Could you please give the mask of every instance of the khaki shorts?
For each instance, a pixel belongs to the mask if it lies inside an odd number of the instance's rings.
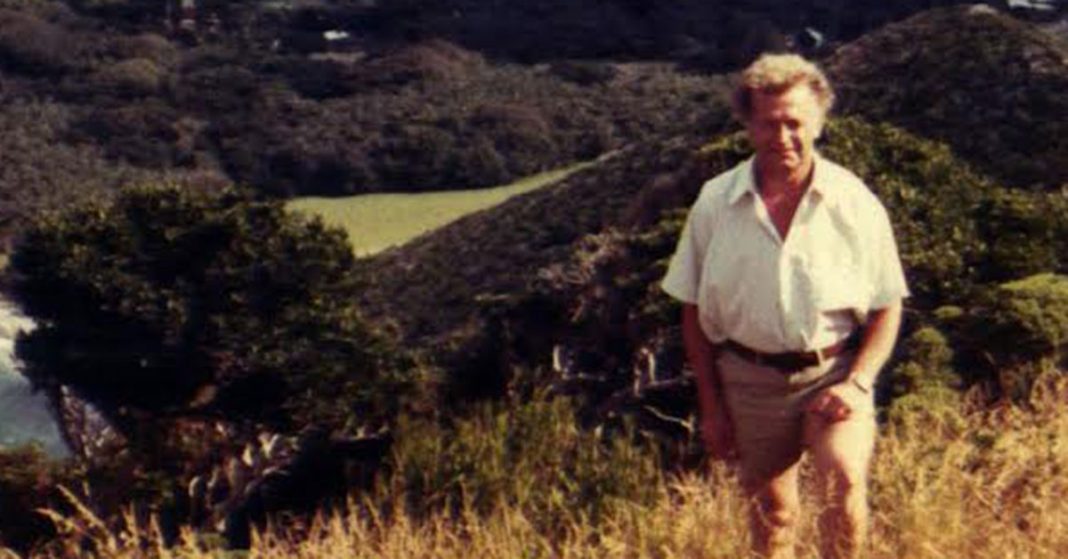
[[[740,474],[743,482],[753,482],[771,479],[799,461],[805,448],[804,433],[804,409],[810,399],[824,388],[844,380],[856,352],[849,351],[788,376],[774,368],[755,364],[724,348],[720,351],[717,363],[726,404],[731,416],[740,465]],[[874,402],[869,398],[870,407],[866,410],[854,410],[851,420],[875,422]]]

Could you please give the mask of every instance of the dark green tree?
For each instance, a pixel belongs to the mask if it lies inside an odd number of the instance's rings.
[[[66,387],[93,404],[120,432],[136,441],[147,420],[174,418],[211,418],[262,425],[289,432],[312,424],[337,428],[379,424],[392,416],[409,379],[394,355],[360,316],[352,271],[356,263],[343,232],[286,212],[280,203],[256,201],[234,189],[214,194],[170,187],[125,189],[110,205],[98,204],[41,218],[19,239],[10,262],[8,291],[37,324],[37,329],[18,338],[17,352],[33,385],[49,390]],[[160,438],[158,431],[144,437]]]

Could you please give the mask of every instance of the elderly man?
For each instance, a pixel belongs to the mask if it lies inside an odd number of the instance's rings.
[[[697,379],[701,432],[707,451],[716,458],[738,457],[742,486],[754,497],[752,523],[755,550],[767,557],[793,557],[793,534],[798,516],[798,465],[805,449],[811,456],[826,499],[820,514],[821,545],[824,557],[856,557],[863,544],[868,520],[867,473],[876,431],[872,391],[876,376],[894,346],[907,289],[886,210],[857,176],[819,155],[814,147],[834,98],[829,82],[816,66],[796,55],[764,55],[743,72],[734,100],[736,114],[744,123],[756,155],[706,183],[692,208],[662,286],[667,293],[683,302],[682,329],[687,355]]]

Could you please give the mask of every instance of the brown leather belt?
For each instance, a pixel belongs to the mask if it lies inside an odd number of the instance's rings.
[[[792,352],[770,353],[758,351],[730,339],[723,342],[722,346],[744,359],[758,365],[772,367],[785,374],[791,374],[808,367],[819,364],[823,361],[834,357],[848,350],[853,349],[859,346],[860,336],[857,331],[853,333],[832,345],[816,350],[803,352]]]

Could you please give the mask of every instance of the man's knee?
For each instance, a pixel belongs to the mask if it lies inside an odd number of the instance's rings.
[[[774,507],[770,509],[762,509],[762,519],[767,526],[776,529],[791,529],[796,525],[798,516],[798,511],[790,507]]]
[[[796,525],[800,506],[796,494],[788,489],[773,487],[761,492],[757,497],[757,513],[761,521],[771,529],[790,529]]]

